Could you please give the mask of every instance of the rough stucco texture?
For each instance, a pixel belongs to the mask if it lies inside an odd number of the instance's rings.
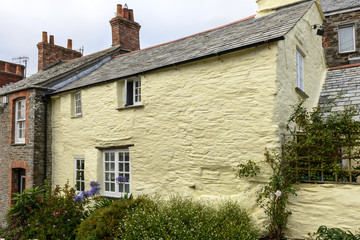
[[[255,185],[235,178],[236,168],[240,161],[252,160],[257,161],[263,160],[264,146],[273,147],[277,146],[276,125],[273,120],[276,66],[276,44],[259,47],[241,52],[167,69],[142,76],[142,97],[144,107],[118,110],[118,98],[123,98],[122,94],[117,94],[116,82],[82,90],[83,117],[79,118],[71,118],[71,103],[72,93],[64,94],[59,98],[53,98],[53,183],[62,185],[68,180],[74,185],[74,157],[85,157],[85,178],[86,184],[93,180],[99,180],[102,184],[102,153],[94,147],[116,146],[130,144],[135,146],[129,148],[131,160],[131,192],[135,195],[153,193],[168,195],[174,193],[198,197],[230,197],[235,196],[248,207],[254,206],[254,193],[247,197],[243,192],[252,193]]]

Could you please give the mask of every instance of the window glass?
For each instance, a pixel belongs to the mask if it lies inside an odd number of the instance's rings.
[[[338,32],[339,36],[339,52],[348,52],[353,51],[355,50],[354,33],[354,26],[348,26],[344,27],[340,27]]]
[[[77,158],[76,160],[75,158],[75,185],[76,191],[84,191],[85,189],[85,180],[84,176],[85,160],[81,158]]]
[[[15,143],[25,143],[25,133],[26,105],[26,100],[24,99],[20,99],[22,100],[17,100],[15,103]]]
[[[75,100],[75,115],[77,116],[81,116],[82,114],[82,109],[81,96],[81,92],[77,92],[77,94],[76,92],[74,96]]]
[[[303,91],[304,91],[304,62],[302,54],[297,50],[296,49],[296,54],[297,72],[297,77],[296,86]]]
[[[118,197],[122,196],[126,193],[130,193],[130,182],[131,172],[130,159],[128,150],[113,150],[115,151],[104,152],[104,184],[105,188],[104,191],[104,195]]]

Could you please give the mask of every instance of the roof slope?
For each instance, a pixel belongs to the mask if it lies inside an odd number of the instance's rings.
[[[336,11],[348,9],[356,7],[360,7],[360,1],[358,0],[321,0],[321,3],[322,9],[325,14],[334,11]]]
[[[100,60],[108,56],[113,56],[120,53],[121,48],[120,46],[116,46],[108,49],[72,60],[59,62],[60,63],[54,65],[31,76],[13,84],[4,86],[5,87],[0,88],[0,96],[8,93],[25,89],[30,88],[36,88],[49,86],[53,82],[59,81],[61,78],[65,78],[72,75],[80,69],[85,69],[95,64]]]
[[[112,80],[139,74],[144,72],[207,57],[212,56],[253,46],[257,44],[277,40],[283,37],[286,33],[292,29],[312,5],[315,1],[310,1],[279,10],[272,14],[257,18],[252,18],[245,20],[236,22],[222,27],[168,43],[118,56],[94,72],[56,91],[61,92]]]
[[[349,107],[353,106],[360,105],[360,66],[358,63],[357,66],[353,67],[339,68],[328,71],[327,76],[320,97],[319,101],[319,105],[323,107],[332,111],[339,111],[343,110],[345,106]],[[328,106],[327,102],[328,103],[335,98],[334,105]]]

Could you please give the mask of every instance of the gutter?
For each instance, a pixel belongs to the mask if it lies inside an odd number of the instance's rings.
[[[103,84],[108,82],[112,82],[122,78],[127,78],[135,76],[142,74],[145,74],[149,72],[166,68],[180,65],[209,58],[214,57],[218,57],[225,54],[242,50],[249,48],[256,47],[260,45],[267,44],[275,42],[282,40],[286,40],[284,36],[280,36],[272,39],[266,40],[259,42],[243,46],[226,50],[194,58],[174,63],[172,63],[158,67],[152,68],[151,69],[127,75],[114,78],[90,84],[72,88],[71,89],[63,90],[64,91],[59,90],[55,92],[48,94],[51,96],[61,93],[87,87]]]

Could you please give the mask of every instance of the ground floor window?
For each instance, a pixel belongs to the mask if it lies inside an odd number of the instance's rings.
[[[104,164],[103,166],[104,172],[104,195],[118,197],[122,196],[127,193],[130,193],[131,180],[130,167],[130,159],[129,152],[126,148],[126,150],[116,150],[108,151],[104,152],[103,160]]]
[[[12,198],[14,195],[12,194],[18,193],[22,193],[26,188],[26,170],[22,168],[12,168],[12,177],[11,188]],[[12,201],[12,205],[13,204],[16,202]]]
[[[84,176],[85,164],[85,159],[83,158],[75,158],[75,185],[76,191],[84,191],[85,189],[85,180]]]

